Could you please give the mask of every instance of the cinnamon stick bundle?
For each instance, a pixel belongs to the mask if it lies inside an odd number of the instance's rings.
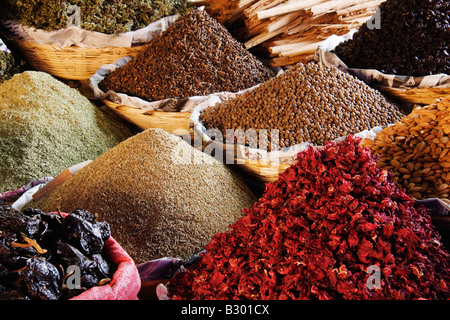
[[[201,3],[210,14],[220,22],[225,25],[236,38],[243,43],[247,49],[256,51],[264,58],[269,59],[271,66],[287,66],[300,62],[310,61],[315,51],[322,41],[334,34],[343,35],[360,26],[370,19],[375,12],[377,7],[386,0],[246,0],[193,0],[194,3]]]

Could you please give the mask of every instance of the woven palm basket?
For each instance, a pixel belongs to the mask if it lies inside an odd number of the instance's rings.
[[[279,174],[284,172],[291,165],[285,164],[272,165],[258,160],[245,160],[244,163],[239,163],[237,159],[235,159],[237,163],[236,164],[239,168],[249,176],[254,181],[261,183],[269,183],[273,182],[277,180]]]
[[[64,48],[54,44],[48,45],[37,44],[31,41],[25,41],[16,39],[9,40],[16,46],[30,66],[36,70],[46,72],[54,76],[66,79],[75,80],[87,80],[103,65],[112,63],[119,58],[125,56],[134,56],[146,46],[144,45],[129,47],[114,47],[94,48],[80,47],[76,46],[64,47]]]
[[[450,88],[441,88],[437,87],[429,88],[417,88],[405,89],[395,88],[384,86],[380,86],[379,89],[380,91],[391,98],[399,101],[405,103],[428,105],[434,103],[438,99],[450,95]]]
[[[170,133],[191,131],[189,126],[190,124],[190,112],[176,112],[156,111],[143,109],[114,103],[104,98],[103,103],[122,118],[142,129],[157,128],[162,129]]]

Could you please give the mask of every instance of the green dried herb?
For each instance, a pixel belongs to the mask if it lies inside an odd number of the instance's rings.
[[[150,23],[169,15],[183,15],[190,10],[193,6],[188,0],[161,0],[157,1],[145,0],[136,1],[116,0],[89,0],[85,1],[77,0],[49,0],[44,2],[36,0],[8,0],[0,5],[0,19],[7,20],[18,20],[22,25],[50,31],[57,30],[67,27],[69,20],[75,13],[72,6],[76,5],[79,9],[80,21],[80,27],[84,29],[110,34],[116,34],[136,30],[146,26]]]
[[[79,92],[44,72],[28,71],[15,75],[0,86],[0,192],[14,190],[33,180],[48,176],[55,176],[67,168],[78,163],[97,157],[120,142],[131,136],[129,129],[121,122],[109,117]]]
[[[11,79],[14,74],[19,73],[21,72],[24,65],[24,61],[22,60],[16,60],[11,52],[0,51],[0,84],[7,80]]]

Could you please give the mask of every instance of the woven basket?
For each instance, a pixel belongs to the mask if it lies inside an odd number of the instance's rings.
[[[108,107],[128,122],[132,123],[142,129],[157,128],[162,129],[170,133],[191,131],[189,127],[190,123],[190,112],[175,112],[157,111],[141,109],[133,107],[114,103],[106,99],[102,101]]]
[[[441,88],[437,87],[431,88],[420,88],[402,89],[383,86],[379,86],[379,90],[387,96],[404,103],[410,103],[415,104],[428,105],[434,103],[438,99],[450,95],[450,88]]]
[[[29,63],[31,67],[39,71],[43,71],[57,77],[73,80],[87,80],[103,65],[112,63],[119,58],[125,56],[134,56],[146,46],[144,45],[129,47],[113,47],[95,48],[79,47],[77,46],[63,47],[53,44],[49,45],[36,44],[35,42],[16,39],[10,39],[10,41],[22,54],[25,60]]]
[[[236,166],[237,166],[250,177],[251,177],[253,181],[260,183],[269,183],[273,182],[277,180],[279,174],[284,172],[291,165],[285,164],[273,165],[257,160],[247,160],[243,163],[237,163]]]

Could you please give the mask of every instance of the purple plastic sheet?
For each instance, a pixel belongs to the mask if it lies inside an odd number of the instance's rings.
[[[138,270],[142,281],[148,281],[164,279],[171,279],[177,272],[182,272],[191,265],[197,262],[206,251],[207,250],[203,250],[193,255],[186,260],[184,260],[168,257],[150,261],[137,265]]]
[[[431,215],[445,216],[449,216],[450,214],[450,206],[445,202],[438,198],[431,198],[427,199],[421,200],[416,200],[415,203],[416,207],[418,205],[422,205],[430,209],[431,211]]]
[[[10,201],[14,200],[18,198],[27,191],[37,185],[46,183],[52,180],[54,178],[50,177],[44,177],[44,178],[32,181],[26,185],[23,186],[16,190],[10,191],[1,192],[0,195],[0,201]]]
[[[181,271],[185,271],[182,260],[168,257],[150,261],[137,265],[138,270],[140,275],[141,281],[149,281],[163,279],[169,279],[173,277],[176,273]]]

